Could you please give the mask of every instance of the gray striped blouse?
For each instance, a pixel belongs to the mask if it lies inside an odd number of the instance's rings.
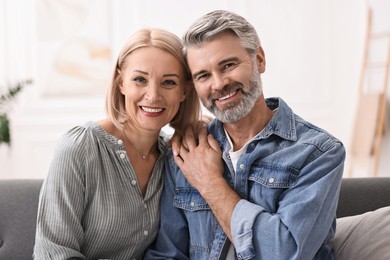
[[[158,231],[159,219],[159,210],[158,206],[162,187],[162,173],[166,147],[164,139],[160,136],[159,143],[160,154],[155,166],[144,198],[138,186],[136,175],[128,158],[122,141],[106,132],[96,122],[88,122],[87,124],[73,128],[62,137],[57,146],[48,174],[41,189],[37,221],[36,241],[34,249],[34,259],[66,259],[70,258],[89,259],[142,259],[143,252],[154,239]]]

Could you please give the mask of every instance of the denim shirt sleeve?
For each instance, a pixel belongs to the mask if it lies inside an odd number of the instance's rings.
[[[239,259],[251,259],[255,254],[257,259],[269,259],[269,255],[274,259],[333,259],[333,257],[325,256],[315,256],[323,241],[329,241],[330,237],[334,235],[336,211],[345,155],[344,146],[338,141],[328,144],[328,149],[324,150],[318,149],[316,153],[311,156],[308,161],[300,171],[299,177],[295,185],[287,189],[281,194],[276,212],[271,213],[261,206],[244,199],[240,200],[234,210],[231,221],[231,230],[234,244]]]

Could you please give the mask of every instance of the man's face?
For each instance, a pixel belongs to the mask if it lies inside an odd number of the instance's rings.
[[[220,120],[225,123],[235,122],[246,116],[252,109],[262,92],[260,73],[264,72],[264,58],[259,50],[256,56],[248,54],[247,50],[241,46],[239,38],[232,33],[223,33],[213,40],[202,45],[202,46],[188,49],[187,57],[196,90],[204,106]]]

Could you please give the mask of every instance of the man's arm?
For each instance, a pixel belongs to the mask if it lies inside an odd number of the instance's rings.
[[[229,185],[223,177],[223,172],[222,153],[217,142],[212,136],[208,136],[206,127],[202,127],[199,132],[199,144],[196,144],[192,129],[188,128],[182,144],[179,143],[178,140],[172,143],[172,147],[176,164],[179,166],[188,182],[199,192],[209,205],[215,217],[227,236],[232,241],[230,226],[232,215],[235,207],[241,198]]]
[[[213,138],[202,131],[199,137],[199,145],[195,142],[191,132],[187,132],[180,149],[176,144],[172,146],[176,155],[175,160],[189,183],[198,190],[209,205],[221,226],[234,244],[238,254],[247,255],[255,254],[256,257],[273,255],[280,259],[304,259],[313,257],[327,237],[334,221],[345,155],[345,151],[341,143],[336,142],[326,150],[317,152],[318,156],[310,161],[300,170],[299,177],[295,185],[285,190],[277,203],[278,207],[276,212],[269,212],[263,207],[247,200],[241,199],[229,186],[222,176],[223,169],[221,158],[221,152],[217,143]]]

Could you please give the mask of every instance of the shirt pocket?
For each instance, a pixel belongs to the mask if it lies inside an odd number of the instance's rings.
[[[209,206],[197,190],[191,187],[185,187],[181,188],[176,188],[175,193],[173,204],[173,206],[182,209],[193,212],[201,210],[210,210]]]
[[[250,173],[248,177],[249,193],[249,200],[253,202],[262,206],[271,212],[276,212],[281,195],[286,189],[290,189],[296,185],[299,173],[300,171],[290,166],[282,165],[272,165],[264,163],[252,164]]]
[[[218,228],[217,222],[212,213],[209,206],[197,190],[191,187],[182,187],[180,188],[176,187],[173,203],[173,206],[177,208],[182,209],[186,219],[191,238],[189,248],[191,259],[208,259],[213,245],[214,237]]]
[[[295,185],[297,180],[299,171],[289,166],[279,165],[257,164],[252,165],[250,174],[248,179],[266,187],[271,188],[289,188]]]

